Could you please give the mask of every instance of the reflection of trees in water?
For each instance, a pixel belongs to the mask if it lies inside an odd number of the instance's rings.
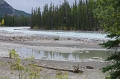
[[[42,52],[44,53],[44,56],[49,57],[49,52],[47,51]]]
[[[76,60],[80,60],[85,59],[89,56],[84,52],[82,53],[76,52],[74,53],[72,53],[72,57]]]
[[[92,50],[94,51],[90,51],[90,53],[86,53],[88,58],[98,57],[101,58],[106,59],[108,55],[107,56],[107,51],[100,51]]]
[[[36,53],[35,56],[36,57],[38,57],[38,55],[40,59],[42,57],[41,54],[42,53],[44,52],[40,50],[39,51],[35,52],[37,51],[33,51]]]
[[[62,53],[58,54],[60,55],[66,60],[68,60],[69,56],[69,53]]]
[[[89,59],[95,57],[105,58],[104,59],[107,57],[107,52],[105,51],[89,51],[89,53],[87,53],[84,51],[81,53],[78,52],[72,53],[72,57],[76,60]]]
[[[76,60],[77,60],[77,53],[75,52],[76,53],[72,53],[72,57]]]
[[[37,53],[37,55],[40,55],[41,54],[41,50],[40,49]]]
[[[49,54],[51,59],[53,59],[53,51],[50,51]]]
[[[45,56],[51,59],[56,59],[54,58],[59,57],[58,53],[53,51],[44,51],[44,56]]]
[[[61,61],[62,56],[60,52],[59,55]]]
[[[57,52],[51,51],[51,57],[54,59],[59,57]]]
[[[81,55],[81,53],[79,53],[78,56],[79,60],[82,60]]]
[[[57,52],[55,52],[55,56],[59,57],[59,53]]]
[[[60,60],[59,59],[66,60],[70,59],[68,60],[76,60],[89,59],[95,57],[97,57],[104,58],[104,59],[108,56],[106,51],[89,51],[89,53],[87,53],[84,51],[81,53],[77,52],[71,53],[61,53],[50,51],[39,51],[31,50],[31,52],[35,54],[37,57],[38,53],[39,55],[48,57],[50,59],[56,59]]]

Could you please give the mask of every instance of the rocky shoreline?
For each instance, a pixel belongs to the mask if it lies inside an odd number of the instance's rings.
[[[50,35],[36,34],[26,34],[19,32],[10,32],[6,31],[2,30],[4,31],[0,31],[0,40],[7,41],[29,41],[44,40],[55,40],[56,37],[58,40],[69,40],[78,41],[92,43],[101,43],[107,41],[107,39],[103,39],[93,38],[86,38],[88,37],[84,38],[73,37],[69,37],[65,36],[65,37]]]
[[[0,62],[4,63],[12,60],[7,58],[1,58],[4,57],[8,57],[9,53],[9,50],[16,48],[20,48],[22,47],[29,48],[37,50],[52,51],[63,52],[67,53],[71,53],[75,51],[86,50],[107,50],[98,45],[98,44],[107,41],[105,40],[97,39],[79,38],[60,37],[56,40],[55,37],[57,36],[45,35],[30,35],[21,33],[9,32],[4,31],[0,32]],[[80,66],[80,67],[89,65],[95,68],[93,69],[85,69],[84,73],[82,74],[68,73],[69,78],[72,79],[97,79],[104,79],[106,75],[102,73],[100,69],[106,65],[106,63],[104,62],[99,62],[95,61],[91,62],[82,62],[64,61],[46,60],[34,60],[37,61],[40,63],[46,64],[47,66],[51,66],[60,67],[73,69],[72,65],[73,66],[76,66],[79,62]],[[13,79],[14,76],[11,76],[13,75],[9,73],[13,72],[9,69],[9,66],[1,66],[0,69],[0,73],[5,75],[10,76],[10,79]],[[56,72],[55,70],[47,70],[49,71],[45,74],[47,75],[46,79],[48,79],[50,77],[55,76]],[[8,72],[7,74],[5,73]]]

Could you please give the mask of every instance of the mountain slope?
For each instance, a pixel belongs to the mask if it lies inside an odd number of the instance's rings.
[[[17,10],[15,8],[15,15],[18,16],[25,15],[23,16],[29,17],[32,15],[30,14],[29,14],[23,11]]]
[[[10,15],[14,15],[15,11],[13,7],[12,9],[12,6],[11,6],[6,2],[4,0],[0,0],[0,16],[4,16],[6,14]]]
[[[3,16],[7,14],[7,15],[11,15],[11,16],[15,15],[16,16],[20,16],[24,15],[25,16],[30,17],[30,14],[26,13],[26,12],[14,9],[14,8],[5,1],[4,0],[0,0],[0,16]]]

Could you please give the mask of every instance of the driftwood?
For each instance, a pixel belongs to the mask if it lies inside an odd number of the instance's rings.
[[[76,73],[83,73],[83,71],[82,70],[78,70],[80,69],[76,66],[72,66],[74,67],[74,70],[70,69],[65,69],[52,67],[43,66],[37,65],[37,67],[40,67],[50,69],[55,70],[66,71]]]
[[[78,66],[73,66],[74,68],[74,73],[83,73],[83,71],[79,69],[79,63]]]
[[[86,66],[87,69],[94,69],[94,67],[90,66]]]

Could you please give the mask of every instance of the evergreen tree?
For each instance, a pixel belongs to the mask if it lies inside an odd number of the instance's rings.
[[[101,26],[104,26],[105,31],[109,33],[108,37],[111,38],[113,38],[113,40],[110,40],[105,43],[101,44],[103,46],[109,49],[111,49],[112,52],[115,52],[113,54],[109,56],[106,60],[112,62],[112,64],[109,64],[107,67],[103,68],[103,72],[108,72],[106,71],[110,72],[110,79],[120,79],[120,7],[119,3],[120,5],[120,0],[98,0],[97,2],[97,6],[95,10],[94,9],[94,14],[95,12],[97,19],[98,17],[100,24],[101,22]]]
[[[42,24],[41,13],[40,8],[39,6],[37,16],[38,20],[38,24],[39,30],[41,28]]]
[[[42,14],[42,25],[43,29],[48,29],[49,24],[47,23],[49,22],[48,15],[48,4],[45,4]]]
[[[78,20],[80,16],[78,18],[77,15],[77,1],[75,0],[74,4],[73,5],[72,12],[71,10],[72,16],[71,14],[72,20],[72,24],[73,22],[72,26],[74,30],[78,29],[77,26],[78,28],[77,22],[78,24]]]
[[[31,29],[33,29],[34,25],[34,18],[33,13],[33,9],[32,7],[31,16]]]
[[[53,6],[51,2],[49,9],[49,14],[48,12],[49,16],[49,29],[53,29],[53,17],[54,19],[53,14]]]
[[[50,30],[56,29],[57,30],[93,30],[93,28],[97,26],[97,22],[93,15],[92,9],[93,10],[95,6],[93,5],[95,4],[94,0],[86,0],[86,2],[81,0],[79,0],[79,3],[77,3],[77,0],[75,0],[75,1],[71,7],[67,0],[64,0],[64,2],[58,6],[59,5],[55,6],[53,6],[55,5],[51,3],[49,7],[48,8],[48,4],[47,4],[44,6],[42,14],[41,15],[40,9],[38,9],[32,10],[31,23],[32,21],[31,26],[31,28],[36,28]]]
[[[7,26],[29,26],[29,20],[30,18],[22,16],[16,17],[18,16],[14,16],[6,15],[2,18],[4,18],[4,25]]]

